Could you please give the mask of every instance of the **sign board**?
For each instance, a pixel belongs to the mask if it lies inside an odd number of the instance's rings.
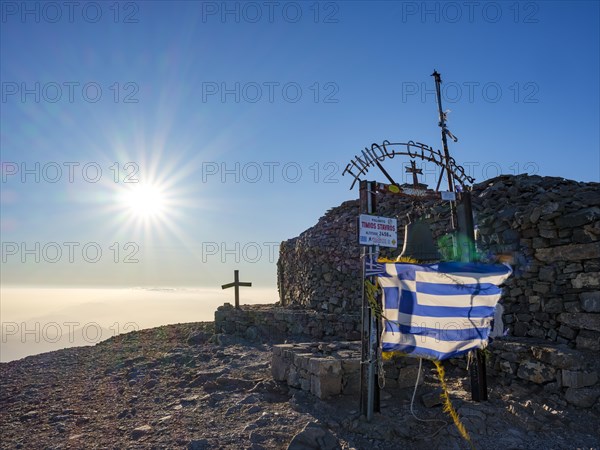
[[[426,197],[432,192],[425,189],[416,188],[412,187],[403,187],[402,192],[407,195],[418,197]]]
[[[456,201],[456,194],[455,192],[447,191],[441,191],[441,196],[442,200],[451,201]]]
[[[367,245],[397,248],[397,219],[362,214],[359,217],[359,245]]]

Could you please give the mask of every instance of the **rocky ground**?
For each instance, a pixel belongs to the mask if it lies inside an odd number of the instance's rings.
[[[435,391],[438,385],[433,369],[427,371],[425,386],[419,387],[414,408],[419,418],[438,421],[420,422],[410,414],[411,388],[382,391],[382,410],[370,424],[360,418],[357,399],[342,396],[325,401],[272,380],[270,371],[271,343],[249,343],[240,338],[213,334],[213,323],[192,323],[166,326],[117,336],[92,347],[72,348],[0,364],[0,448],[55,449],[84,448],[293,449],[394,449],[469,448],[441,409]],[[488,403],[469,402],[467,374],[455,366],[447,366],[453,404],[459,411],[477,449],[553,449],[600,448],[600,417],[596,411],[579,409],[547,400],[543,391],[523,385],[502,386],[491,383]]]

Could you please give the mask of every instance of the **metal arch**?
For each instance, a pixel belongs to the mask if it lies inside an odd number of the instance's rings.
[[[360,177],[366,174],[372,166],[377,166],[381,168],[380,163],[387,159],[392,159],[396,156],[407,156],[411,158],[419,158],[425,161],[432,162],[440,167],[448,168],[456,180],[465,188],[467,183],[472,184],[476,179],[466,174],[464,167],[458,164],[454,158],[450,156],[447,160],[440,150],[435,150],[430,146],[419,142],[411,141],[404,143],[391,143],[385,139],[382,144],[373,143],[370,149],[366,147],[361,153],[361,156],[356,155],[347,165],[341,175],[349,174],[354,178],[350,189],[352,189],[357,181],[360,181]],[[402,147],[406,147],[406,149],[400,151],[387,148],[395,146]]]

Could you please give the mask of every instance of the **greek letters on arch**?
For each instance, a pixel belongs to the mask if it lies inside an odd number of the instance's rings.
[[[392,159],[396,156],[407,156],[412,159],[418,158],[424,161],[431,162],[445,169],[448,168],[456,181],[463,187],[474,182],[474,178],[466,174],[464,167],[457,164],[456,160],[452,157],[446,159],[440,150],[436,150],[425,144],[411,140],[405,143],[391,143],[385,139],[382,144],[373,143],[370,148],[365,147],[360,156],[356,155],[346,166],[341,175],[349,174],[352,178],[351,190],[357,181],[360,181],[362,176],[366,175],[371,167],[378,166],[387,159]],[[397,149],[389,148],[391,147],[397,147]]]

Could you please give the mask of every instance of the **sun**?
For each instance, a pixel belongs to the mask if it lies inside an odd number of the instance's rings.
[[[135,183],[123,194],[122,201],[127,210],[136,218],[141,219],[147,219],[156,218],[162,216],[166,207],[165,193],[159,186],[151,184],[139,183]]]

